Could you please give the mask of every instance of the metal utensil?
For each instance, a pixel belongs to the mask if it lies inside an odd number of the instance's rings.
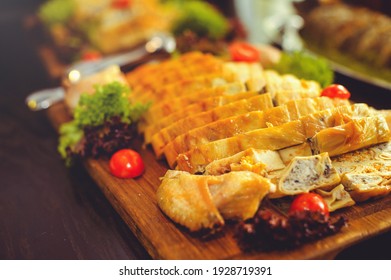
[[[65,91],[63,87],[57,87],[55,88],[51,88],[37,91],[30,94],[26,99],[26,104],[30,109],[34,111],[38,111],[49,108],[51,105],[64,99],[65,93]]]
[[[118,65],[122,68],[126,67],[129,68],[134,65],[154,59],[156,54],[172,53],[176,48],[176,42],[172,35],[162,33],[154,35],[143,45],[128,52],[120,54],[105,57],[99,60],[93,61],[84,61],[75,63],[68,67],[64,73],[64,79],[69,83],[76,83],[84,77],[94,74],[112,65]],[[37,91],[30,94],[25,101],[27,106],[33,111],[37,111],[49,108],[51,105],[64,99],[65,91],[63,87],[57,87]]]

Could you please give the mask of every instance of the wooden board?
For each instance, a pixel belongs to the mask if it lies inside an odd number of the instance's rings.
[[[139,150],[144,160],[146,167],[145,175],[136,179],[118,179],[110,174],[107,161],[90,159],[85,162],[85,167],[110,202],[149,253],[153,259],[325,259],[332,258],[343,249],[366,239],[385,232],[391,229],[391,196],[353,206],[339,212],[348,218],[348,225],[338,234],[302,246],[293,250],[282,251],[246,253],[240,249],[234,237],[234,230],[233,225],[228,225],[224,231],[209,239],[202,239],[189,233],[183,228],[173,223],[159,208],[155,197],[155,193],[160,183],[159,178],[164,175],[167,169],[167,164],[163,161],[156,160],[150,148],[142,149],[139,141],[135,148]],[[58,103],[47,110],[48,116],[55,128],[65,121],[69,120],[69,116],[63,103]]]

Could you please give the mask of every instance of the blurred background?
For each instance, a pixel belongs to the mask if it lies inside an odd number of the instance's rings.
[[[0,8],[0,159],[2,182],[0,189],[0,259],[148,259],[149,256],[88,175],[82,170],[68,171],[56,151],[57,136],[44,112],[31,113],[23,101],[30,92],[43,88],[57,86],[59,82],[58,72],[66,65],[80,59],[89,59],[130,48],[139,42],[140,36],[133,32],[121,45],[110,44],[102,39],[119,18],[126,21],[126,1],[116,1],[120,11],[107,14],[102,29],[96,29],[91,24],[97,20],[95,11],[85,10],[89,21],[80,16],[85,25],[66,23],[67,7],[59,9],[55,6],[43,8],[46,3],[55,1],[31,0],[1,0]],[[391,34],[388,16],[391,12],[391,1],[342,1],[348,4],[355,4],[354,9],[330,5],[338,1],[238,0],[232,1],[216,0],[208,2],[216,6],[224,18],[201,12],[201,17],[213,20],[207,24],[215,28],[206,30],[204,25],[192,26],[194,33],[186,32],[180,27],[187,26],[188,22],[182,22],[175,30],[179,47],[184,51],[196,48],[224,55],[225,43],[234,40],[247,40],[252,43],[270,44],[284,50],[293,51],[315,46],[311,51],[322,55],[335,62],[335,81],[346,85],[353,93],[353,101],[364,101],[375,107],[390,109],[390,89],[387,75],[391,60]],[[384,244],[391,243],[391,233],[386,233],[376,238],[363,242],[336,256],[341,259],[374,259],[391,258],[390,252],[384,252]],[[164,8],[154,1],[134,1],[134,5],[144,2],[143,8],[149,7],[166,24],[177,11]],[[150,32],[150,27],[168,28],[165,24],[134,21],[135,26],[141,26]],[[349,48],[359,44],[363,47],[361,52],[352,53]],[[365,52],[369,48],[382,55],[381,59]],[[57,55],[51,56],[41,50],[49,47]],[[352,16],[350,11],[362,13],[363,17]],[[319,23],[320,13],[329,17]],[[125,39],[119,28],[115,36]],[[387,74],[379,83],[379,72]],[[364,62],[353,69],[349,67],[357,62]],[[329,21],[336,16],[344,22]],[[357,74],[359,70],[370,68],[362,74]],[[189,15],[198,19],[200,13]],[[349,57],[348,62],[344,61],[341,57]],[[159,5],[160,11],[153,5]]]

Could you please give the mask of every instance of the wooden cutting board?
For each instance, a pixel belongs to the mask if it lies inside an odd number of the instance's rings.
[[[155,160],[153,152],[150,148],[142,149],[140,140],[134,148],[140,151],[146,166],[144,175],[136,179],[118,179],[110,174],[107,160],[85,160],[85,167],[110,202],[149,253],[153,259],[323,259],[334,258],[337,253],[350,246],[366,239],[385,232],[391,229],[391,196],[357,205],[340,211],[348,220],[348,226],[337,234],[315,242],[309,243],[292,250],[265,252],[256,252],[248,253],[241,250],[234,236],[234,225],[229,225],[219,234],[208,239],[203,239],[188,233],[186,229],[173,223],[169,218],[162,213],[157,204],[155,193],[160,183],[159,178],[164,175],[168,167],[164,161]],[[47,110],[48,116],[56,130],[61,123],[69,120],[70,118],[63,103],[58,103]]]

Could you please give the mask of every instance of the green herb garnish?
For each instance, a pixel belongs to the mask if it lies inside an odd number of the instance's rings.
[[[60,136],[59,140],[58,151],[63,159],[65,159],[67,165],[70,165],[70,158],[68,158],[68,149],[72,149],[73,148],[80,142],[84,135],[83,130],[79,127],[75,121],[70,121],[72,122],[65,123],[61,126],[59,130]]]
[[[129,95],[130,91],[128,87],[118,82],[114,82],[101,86],[95,86],[95,93],[91,95],[86,94],[82,94],[77,107],[75,108],[74,115],[75,120],[80,127],[89,126],[97,126],[103,124],[105,120],[107,120],[115,116],[119,116],[123,122],[130,123],[132,119],[129,101]]]
[[[329,64],[325,59],[318,57],[312,55],[307,53],[297,51],[290,53],[283,52],[279,61],[276,65],[273,66],[273,69],[282,74],[292,74],[302,79],[311,80],[317,81],[323,88],[329,85],[333,82],[334,78],[334,73]]]
[[[204,37],[215,40],[223,38],[229,30],[229,23],[227,20],[220,12],[207,2],[191,0],[192,1],[185,1],[177,3],[178,7],[180,11],[181,15],[173,24],[172,31],[175,36],[179,36],[187,31],[192,31],[200,37]]]
[[[75,2],[72,0],[50,0],[43,4],[40,8],[38,13],[39,17],[46,25],[50,26],[56,24],[64,24],[73,16],[75,7]]]
[[[127,142],[133,132],[132,125],[138,121],[141,116],[150,105],[141,103],[131,104],[129,100],[130,89],[125,85],[118,82],[113,82],[105,85],[96,85],[94,95],[82,94],[78,104],[74,112],[74,119],[70,122],[64,124],[59,128],[60,136],[58,150],[62,157],[66,160],[67,164],[71,163],[72,155],[77,154],[83,156],[87,156],[91,155],[97,156],[101,153],[108,153],[115,149],[115,145],[121,145],[121,142],[124,138]],[[106,144],[110,142],[110,146]]]

